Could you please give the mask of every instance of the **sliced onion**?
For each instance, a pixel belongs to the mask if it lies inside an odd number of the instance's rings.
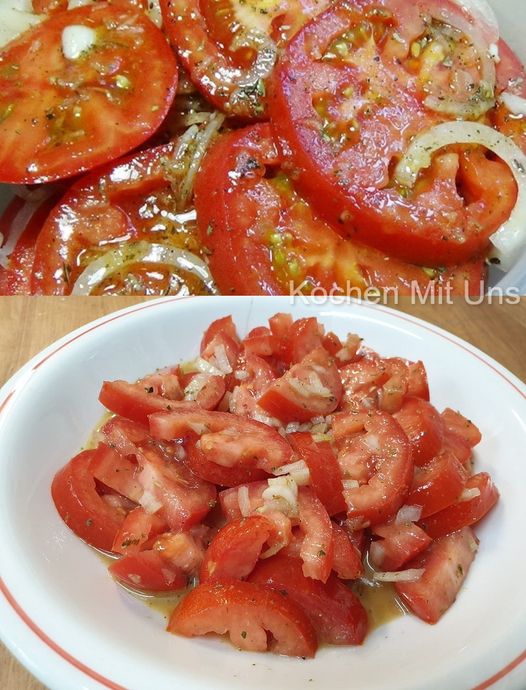
[[[224,374],[228,374],[232,373],[232,368],[228,359],[226,351],[225,345],[221,343],[214,348],[214,357],[215,363],[218,369]]]
[[[422,514],[423,506],[411,505],[403,505],[399,510],[396,516],[395,521],[396,524],[401,524],[413,522],[418,522]]]
[[[238,489],[238,493],[237,495],[238,499],[238,503],[240,511],[243,517],[247,517],[250,513],[250,507],[249,490],[247,486],[240,486]]]
[[[213,376],[222,376],[222,372],[207,360],[201,357],[197,357],[193,360],[184,362],[178,366],[183,374],[200,373],[198,372],[209,374]]]
[[[526,99],[519,96],[515,94],[508,92],[504,92],[500,95],[499,99],[510,112],[512,115],[521,116],[526,116]]]
[[[198,276],[210,293],[218,293],[207,265],[198,257],[190,252],[166,245],[141,241],[127,244],[107,252],[93,261],[87,266],[76,280],[72,291],[72,295],[88,295],[103,281],[114,272],[134,263],[141,262],[168,264],[179,270],[184,270]]]
[[[419,580],[422,576],[424,572],[423,568],[418,569],[408,569],[403,571],[387,572],[373,572],[373,580],[380,582],[413,582]]]
[[[348,479],[344,479],[343,478],[342,483],[344,490],[350,490],[354,489],[359,488],[360,484],[357,480]]]
[[[471,500],[481,495],[480,489],[475,487],[470,489],[464,489],[458,498],[458,502],[466,502]]]
[[[274,469],[272,473],[276,476],[282,476],[289,475],[298,486],[308,485],[310,478],[310,473],[305,461],[301,460],[291,463]]]
[[[184,400],[195,401],[200,391],[202,390],[209,380],[209,375],[204,373],[199,373],[193,377],[189,384],[188,384],[184,390]]]
[[[267,480],[268,486],[262,493],[262,497],[265,502],[265,509],[275,509],[278,504],[281,506],[277,509],[286,514],[297,514],[298,510],[298,486],[290,476],[270,478]]]
[[[57,190],[57,186],[52,184],[48,184],[44,185],[39,185],[31,188],[27,185],[12,185],[11,188],[15,195],[29,202],[41,202],[51,197],[53,193]]]
[[[434,127],[415,137],[395,170],[395,180],[400,184],[407,187],[413,187],[421,170],[430,166],[433,154],[442,147],[454,144],[481,145],[490,150],[507,163],[518,185],[518,198],[509,219],[489,238],[494,246],[492,256],[497,259],[503,270],[508,271],[526,244],[526,155],[511,139],[489,126],[470,122],[445,122]]]

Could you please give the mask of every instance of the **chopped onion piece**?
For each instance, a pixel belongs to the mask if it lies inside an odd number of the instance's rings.
[[[305,382],[297,378],[290,378],[289,383],[293,390],[303,396],[308,397],[309,395],[313,395],[325,398],[331,398],[333,395],[330,389],[323,385],[319,377],[315,372],[311,371],[308,376],[308,382]]]
[[[87,295],[111,274],[133,263],[142,262],[168,264],[179,270],[183,270],[197,275],[205,285],[208,291],[215,294],[217,290],[208,267],[199,257],[188,251],[162,244],[140,241],[127,244],[107,252],[93,261],[87,266],[76,280],[71,295]]]
[[[423,508],[422,506],[412,505],[403,505],[399,510],[396,516],[395,521],[396,524],[400,524],[412,522],[418,522],[421,517]]]
[[[234,374],[234,377],[238,380],[242,381],[247,379],[249,376],[249,372],[245,370],[236,370]]]
[[[469,501],[481,495],[480,489],[475,487],[470,489],[464,489],[458,498],[458,502],[464,502]]]
[[[201,357],[197,357],[194,359],[180,364],[179,367],[180,371],[184,374],[196,373],[200,372],[216,376],[222,376],[222,372],[207,360]]]
[[[209,379],[209,375],[205,373],[198,373],[189,383],[184,390],[184,400],[195,401],[199,393],[207,383]]]
[[[342,483],[344,490],[359,488],[360,484],[357,480],[348,479],[344,479],[343,478]]]
[[[200,436],[201,436],[209,431],[209,429],[206,424],[197,422],[188,422],[188,425],[193,432]]]
[[[419,580],[424,572],[424,568],[418,569],[408,569],[403,571],[387,572],[373,572],[373,580],[380,582],[413,582]]]
[[[249,490],[247,486],[240,486],[238,489],[238,503],[240,511],[243,517],[247,517],[250,513],[250,509]]]
[[[226,351],[224,344],[220,344],[214,348],[214,358],[216,366],[220,370],[222,374],[228,374],[232,372],[232,368],[229,361],[227,356]]]
[[[434,127],[415,137],[395,169],[395,180],[400,184],[407,187],[413,187],[420,171],[430,166],[433,154],[442,147],[454,144],[477,144],[486,147],[507,163],[518,184],[518,197],[514,208],[509,218],[490,238],[494,248],[492,256],[498,259],[503,270],[509,270],[526,244],[526,156],[513,140],[488,126],[476,123],[475,122],[445,122]]]
[[[280,476],[289,475],[298,486],[308,485],[310,478],[310,473],[305,461],[301,460],[291,463],[274,469],[272,473],[276,476]]]
[[[500,95],[499,99],[510,112],[512,114],[518,116],[526,116],[526,99],[514,94],[508,92],[504,92]]]
[[[298,487],[295,481],[289,476],[270,478],[267,480],[268,486],[262,493],[262,497],[266,504],[270,504],[265,507],[274,509],[274,505],[276,501],[285,505],[277,509],[288,514],[297,514],[298,508]]]

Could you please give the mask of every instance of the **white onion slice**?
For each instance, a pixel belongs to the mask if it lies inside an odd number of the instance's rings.
[[[188,384],[184,390],[184,400],[195,401],[197,397],[201,390],[202,390],[209,380],[209,375],[205,373],[199,373],[193,377],[189,384]]]
[[[360,487],[360,483],[356,480],[348,479],[344,479],[343,478],[342,483],[344,490],[350,490],[355,489]]]
[[[207,360],[201,357],[197,357],[194,359],[180,364],[180,369],[183,374],[197,373],[199,372],[209,374],[215,376],[222,376],[222,372]]]
[[[413,582],[419,580],[424,572],[423,567],[418,569],[408,569],[403,571],[387,572],[373,572],[373,580],[380,582]]]
[[[247,517],[250,513],[250,507],[249,490],[247,486],[240,486],[238,489],[238,505],[241,513],[243,517]]]
[[[422,514],[423,506],[411,505],[403,505],[399,510],[396,516],[395,521],[396,524],[402,524],[412,522],[418,522]]]
[[[472,500],[473,498],[480,497],[481,493],[479,488],[474,487],[470,489],[464,489],[458,498],[458,502],[466,502]]]
[[[488,126],[477,123],[456,121],[442,123],[415,137],[397,166],[394,178],[400,184],[407,187],[413,187],[420,171],[430,166],[433,154],[442,147],[454,144],[481,145],[490,150],[507,163],[518,185],[518,195],[516,204],[509,218],[489,239],[495,247],[491,255],[499,261],[501,270],[508,271],[526,244],[526,155],[510,138]]]
[[[310,472],[304,460],[300,460],[277,468],[274,468],[272,473],[276,476],[282,476],[289,475],[298,486],[308,485],[310,478]]]
[[[193,273],[199,277],[210,293],[218,293],[207,265],[197,256],[187,251],[161,244],[141,241],[127,244],[107,252],[93,261],[87,266],[76,280],[71,295],[89,295],[93,289],[114,272],[136,262],[160,263],[170,265],[177,269]]]
[[[519,116],[526,116],[526,99],[515,94],[508,92],[504,92],[500,95],[499,99],[510,112],[512,115]]]

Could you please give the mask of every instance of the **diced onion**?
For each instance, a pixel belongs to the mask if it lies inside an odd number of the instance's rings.
[[[513,140],[488,126],[470,122],[444,122],[415,137],[397,166],[395,172],[395,178],[398,183],[407,187],[413,187],[421,170],[430,166],[433,154],[442,147],[454,144],[477,144],[486,147],[507,163],[518,185],[518,197],[514,208],[509,218],[490,238],[494,248],[492,255],[499,260],[500,266],[505,271],[510,269],[526,243],[526,156]]]
[[[214,349],[214,357],[215,363],[218,369],[224,374],[228,374],[232,372],[232,368],[228,359],[225,346],[224,344],[218,344]]]
[[[188,374],[200,372],[216,376],[222,376],[222,372],[207,360],[201,357],[197,357],[194,359],[180,364],[179,367],[183,374]]]
[[[310,478],[310,472],[304,460],[300,460],[295,462],[273,469],[273,474],[276,476],[280,476],[289,475],[298,486],[308,485]]]
[[[387,572],[373,572],[373,580],[380,582],[413,582],[419,580],[424,572],[424,568],[419,569],[408,569],[403,571]]]
[[[395,521],[396,524],[400,524],[412,522],[418,522],[421,517],[423,508],[422,506],[412,505],[403,505],[399,510],[396,516]]]
[[[363,440],[365,445],[374,453],[378,453],[381,449],[380,439],[375,435],[370,433],[366,434]]]
[[[512,115],[521,116],[526,116],[526,99],[514,94],[508,92],[504,92],[500,95],[499,99],[510,112]]]
[[[459,502],[464,502],[472,500],[473,498],[480,497],[481,493],[479,488],[474,487],[470,489],[464,489],[460,495],[458,499]]]
[[[193,377],[189,384],[188,384],[184,390],[184,400],[195,401],[199,393],[203,388],[209,380],[209,375],[204,373],[199,373]]]
[[[308,375],[308,383],[297,378],[290,378],[289,383],[290,387],[296,392],[303,396],[307,397],[313,395],[324,398],[329,398],[333,396],[332,391],[323,385],[317,373],[311,371]]]
[[[69,25],[64,28],[62,32],[62,51],[67,60],[76,60],[85,52],[89,50],[96,44],[97,38],[97,33],[93,28],[82,25]]]
[[[250,509],[249,490],[247,486],[240,486],[238,489],[238,503],[240,511],[243,517],[247,517],[250,513]]]
[[[162,244],[140,241],[127,244],[107,252],[93,261],[87,266],[76,280],[72,290],[72,295],[89,295],[95,287],[116,271],[136,262],[142,262],[166,264],[170,265],[177,269],[193,273],[204,283],[208,291],[212,293],[218,293],[208,266],[198,257],[188,251]]]
[[[290,476],[271,478],[267,479],[268,487],[262,492],[262,497],[268,508],[275,509],[275,501],[282,505],[278,509],[287,514],[297,514],[298,508],[298,486]]]
[[[343,478],[342,483],[344,490],[347,490],[359,488],[360,484],[357,480],[348,479],[344,479]]]

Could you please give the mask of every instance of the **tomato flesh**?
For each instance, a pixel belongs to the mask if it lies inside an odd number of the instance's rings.
[[[187,584],[187,577],[183,571],[167,562],[159,553],[154,550],[150,550],[131,555],[126,555],[112,563],[108,569],[111,575],[119,582],[132,589],[147,592],[168,592],[182,590]]]
[[[416,468],[412,485],[406,500],[407,505],[422,506],[422,518],[435,514],[457,500],[467,480],[467,474],[463,466],[452,452],[444,450],[435,457],[426,465]]]
[[[432,540],[423,529],[413,523],[392,523],[384,525],[377,525],[372,529],[373,533],[382,538],[377,541],[373,541],[370,546],[370,559],[376,568],[383,571],[396,571],[431,545]]]

